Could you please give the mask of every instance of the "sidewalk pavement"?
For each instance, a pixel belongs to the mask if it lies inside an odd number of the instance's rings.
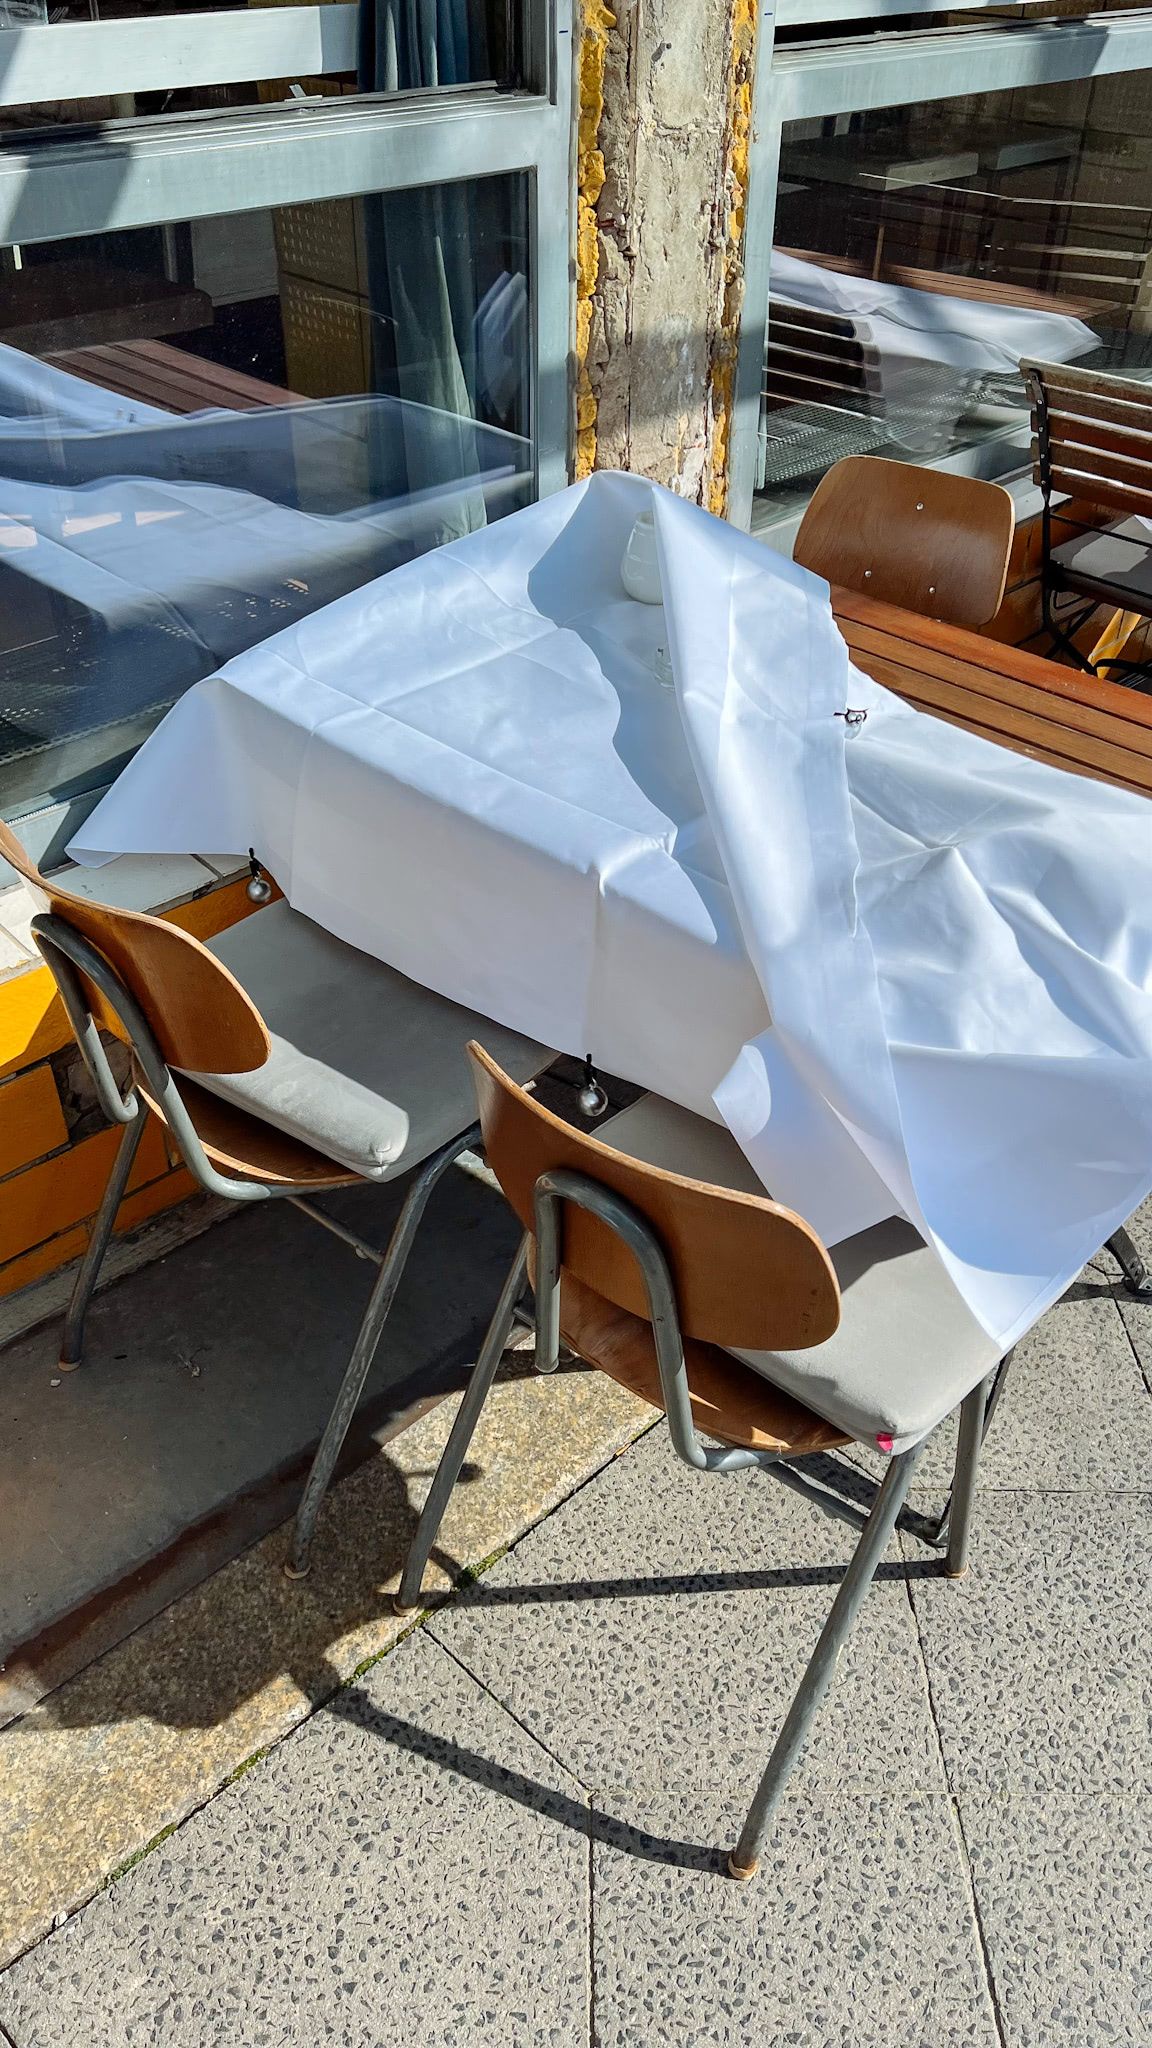
[[[615,1456],[447,1605],[441,1606],[0,1978],[0,2037],[16,2048],[315,2048],[664,2048],[1150,2048],[1152,2028],[1152,1751],[1149,1730],[1152,1519],[1152,1309],[1120,1302],[1111,1272],[1098,1263],[1023,1346],[988,1449],[969,1579],[952,1585],[912,1534],[891,1546],[754,1882],[736,1885],[721,1864],[853,1542],[846,1524],[761,1474],[702,1479],[677,1465],[661,1422]],[[946,1438],[925,1454],[918,1500],[937,1499],[948,1464]],[[863,1456],[848,1481],[866,1486]]]

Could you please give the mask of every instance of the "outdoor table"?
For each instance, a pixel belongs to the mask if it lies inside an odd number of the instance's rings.
[[[903,1213],[937,1249],[974,1312],[1007,1349],[1152,1188],[1152,814],[1134,789],[1104,786],[915,715],[850,661],[821,582],[747,537],[635,478],[602,474],[343,598],[236,659],[183,697],[72,842],[81,860],[134,851],[256,851],[298,911],[454,1000],[728,1124],[765,1183],[831,1242]],[[625,596],[618,567],[635,516],[655,508],[665,605],[646,607]]]

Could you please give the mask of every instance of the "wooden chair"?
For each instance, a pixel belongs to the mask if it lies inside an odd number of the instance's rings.
[[[997,613],[1003,596],[1014,529],[1013,501],[1003,487],[971,478],[871,456],[850,456],[835,464],[822,479],[805,512],[792,553],[795,560],[830,582],[949,624],[982,626]]]
[[[60,1367],[67,1372],[82,1364],[85,1316],[148,1116],[158,1115],[201,1188],[243,1204],[282,1197],[341,1238],[379,1269],[301,1500],[287,1573],[295,1579],[307,1574],[316,1519],[429,1197],[448,1166],[478,1137],[465,1046],[478,1028],[495,1035],[512,1069],[526,1079],[551,1057],[545,1049],[443,999],[323,931],[280,900],[204,944],[159,918],[93,902],[38,871],[13,833],[0,823],[0,854],[47,900],[48,910],[34,919],[32,930],[60,992],[102,1109],[124,1131],[65,1316]],[[415,1170],[386,1250],[369,1245],[305,1198],[321,1190],[394,1179]],[[132,1058],[130,1080],[123,1090],[113,1074],[101,1031],[127,1042]]]
[[[1076,646],[1074,637],[1097,606],[1107,605],[1114,611],[1152,618],[1152,534],[1145,522],[1152,517],[1152,386],[1143,382],[1029,360],[1021,365],[1032,403],[1034,478],[1042,491],[1042,586],[1044,626],[1058,645],[1083,668],[1095,666]],[[1053,496],[1077,501],[1070,509],[1083,530],[1064,543],[1052,545]],[[1054,598],[1071,593],[1088,600],[1072,618],[1056,619]],[[1083,526],[1083,507],[1101,508],[1100,523]],[[1108,652],[1106,666],[1142,666],[1118,663],[1115,652]]]
[[[963,1573],[980,1441],[1003,1380],[995,1347],[967,1311],[939,1262],[908,1225],[893,1220],[828,1252],[803,1219],[759,1193],[747,1162],[727,1131],[652,1095],[587,1136],[560,1121],[514,1082],[487,1052],[471,1046],[487,1158],[525,1230],[412,1540],[395,1605],[402,1614],[418,1608],[425,1566],[501,1357],[527,1272],[536,1285],[536,1369],[555,1371],[562,1341],[588,1362],[665,1411],[674,1452],[699,1474],[726,1473],[826,1451],[856,1436],[893,1454],[815,1650],[778,1738],[728,1868],[738,1878],[755,1874],[766,1830],[900,1512],[924,1436],[958,1403],[962,1418],[946,1567],[954,1576]],[[805,1491],[807,1482],[783,1465],[780,1475]]]

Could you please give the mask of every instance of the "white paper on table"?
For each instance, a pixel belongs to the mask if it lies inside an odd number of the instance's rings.
[[[1152,809],[1143,798],[1033,762],[914,711],[852,669],[822,582],[719,521],[633,478],[600,475],[347,596],[235,660],[180,701],[82,829],[74,854],[258,849],[296,908],[432,987],[569,1052],[592,1047],[601,1063],[696,1107],[705,1082],[767,1185],[832,1241],[899,1211],[931,1238],[976,1315],[1007,1347],[1152,1188]],[[618,565],[633,519],[655,496],[665,612],[625,599]],[[668,631],[676,698],[652,674],[653,637]],[[854,730],[838,715],[851,706],[869,714]]]

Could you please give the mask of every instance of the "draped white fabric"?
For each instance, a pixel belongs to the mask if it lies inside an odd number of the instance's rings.
[[[1005,304],[997,301],[936,292],[841,273],[776,248],[771,258],[771,299],[853,321],[861,338],[871,340],[882,353],[927,360],[966,371],[1015,375],[1022,357],[1064,362],[1097,346],[1097,335],[1078,318],[1051,310]]]
[[[913,711],[852,669],[821,582],[730,527],[635,478],[601,475],[350,594],[237,658],[180,701],[84,826],[72,850],[82,860],[128,851],[259,851],[297,909],[440,991],[729,1123],[771,1191],[801,1209],[830,1242],[899,1211],[929,1236],[983,1325],[1007,1347],[1152,1188],[1152,811],[1144,799],[1031,762]],[[624,597],[618,566],[633,520],[655,497],[665,605],[649,609]],[[676,690],[660,686],[660,646],[670,647]]]

